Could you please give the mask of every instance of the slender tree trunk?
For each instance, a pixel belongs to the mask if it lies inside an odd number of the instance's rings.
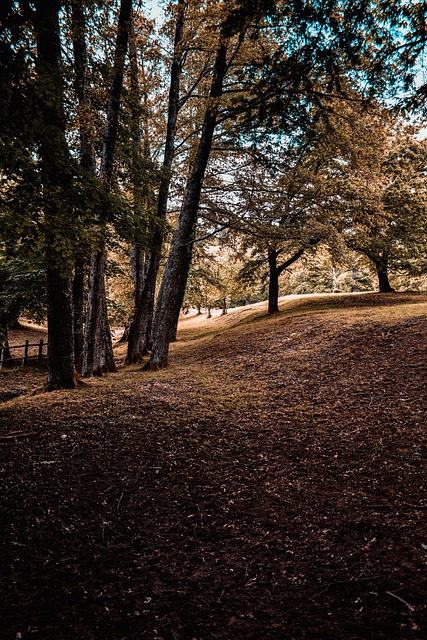
[[[134,310],[129,324],[120,342],[128,342],[132,330],[132,343],[135,353],[135,362],[148,352],[147,345],[147,333],[149,329],[144,321],[144,330],[139,326],[137,331],[133,330],[136,322],[138,325],[138,311],[144,308],[140,306],[147,277],[149,257],[143,247],[143,243],[147,244],[148,226],[147,222],[148,200],[147,191],[150,187],[146,180],[143,186],[141,153],[148,165],[150,158],[150,148],[147,121],[147,114],[142,107],[136,44],[133,21],[132,20],[129,44],[130,76],[132,120],[132,150],[131,169],[133,193],[133,213],[136,229],[134,243],[130,258],[131,269],[134,285]],[[144,118],[144,133],[142,133],[142,125],[141,118]],[[143,318],[139,320],[145,320],[146,313]],[[143,150],[142,147],[142,134],[143,136]]]
[[[96,166],[93,124],[90,101],[88,93],[89,83],[87,67],[86,20],[82,0],[72,0],[72,32],[75,78],[75,89],[78,102],[79,129],[80,143],[80,165],[91,175],[96,176]]]
[[[77,372],[81,373],[83,360],[84,334],[84,302],[85,288],[86,266],[85,262],[82,260],[78,260],[75,265],[75,270],[72,284],[73,306],[74,336],[74,347],[75,365]]]
[[[6,322],[1,323],[0,336],[0,352],[3,351],[3,362],[11,361],[11,353],[9,349],[8,330],[8,326]]]
[[[147,273],[149,261],[149,257],[146,252],[141,246],[135,245],[131,252],[131,269],[134,286],[134,313],[127,329],[126,341],[129,341],[129,333],[137,311],[140,307],[143,297],[144,289],[147,278]],[[146,330],[139,335],[139,345],[138,350],[141,357],[148,353],[147,342],[148,344],[148,338],[146,334],[148,330],[146,326]]]
[[[110,329],[108,321],[105,288],[97,287],[93,280],[96,278],[104,281],[105,247],[92,257],[89,278],[89,290],[93,292],[88,301],[87,317],[85,329],[85,341],[84,356],[88,353],[92,354],[91,367],[91,375],[98,376],[106,372],[115,370],[113,349]],[[98,296],[93,295],[94,291],[98,293]],[[84,367],[83,372],[86,376],[86,370]]]
[[[182,266],[182,276],[178,291],[174,301],[175,307],[173,323],[170,336],[170,342],[175,342],[177,339],[177,335],[180,311],[184,302],[187,284],[188,276],[192,259],[192,252],[194,244],[190,243],[187,248]]]
[[[55,0],[49,3],[36,0],[35,25],[37,44],[37,61],[38,85],[42,126],[40,133],[40,148],[42,179],[45,195],[44,208],[47,254],[48,354],[48,372],[47,389],[74,388],[78,383],[74,363],[74,345],[71,277],[66,275],[68,268],[61,251],[68,242],[67,229],[62,227],[61,221],[66,224],[63,213],[62,186],[70,179],[66,173],[69,160],[68,148],[65,136],[65,119],[63,107],[61,64],[61,51],[58,14],[61,4]]]
[[[268,314],[273,314],[279,312],[278,300],[279,294],[279,279],[280,271],[277,267],[277,259],[279,252],[275,250],[269,249],[268,253],[269,273],[268,307]]]
[[[163,228],[166,219],[171,177],[171,169],[173,161],[176,130],[179,107],[180,81],[182,70],[182,47],[185,4],[184,0],[178,0],[178,13],[175,29],[174,54],[171,69],[170,87],[168,101],[168,114],[164,156],[157,205],[157,220],[154,226],[146,278],[144,288],[129,329],[128,346],[126,361],[129,364],[138,362],[148,351],[152,345],[151,333],[152,329],[156,285],[164,234]]]
[[[278,300],[279,296],[279,277],[285,270],[299,259],[305,252],[308,248],[316,245],[320,242],[320,238],[313,238],[308,241],[308,244],[298,250],[289,259],[277,266],[277,258],[282,253],[283,249],[275,250],[270,248],[268,252],[269,272],[269,289],[268,312],[269,314],[273,314],[279,312]]]
[[[171,250],[167,263],[156,307],[155,318],[154,341],[151,359],[146,368],[150,370],[156,370],[167,366],[169,345],[175,329],[183,299],[182,293],[187,281],[189,268],[191,263],[192,247],[202,186],[211,149],[214,130],[216,125],[219,106],[219,100],[223,91],[223,82],[226,71],[226,58],[227,48],[226,43],[222,41],[216,55],[211,86],[209,105],[205,113],[200,139],[195,159],[187,182],[185,195],[181,210],[178,229],[172,244]]]
[[[86,318],[85,333],[85,340],[82,372],[84,376],[98,375],[108,371],[116,371],[116,366],[114,361],[110,328],[108,322],[105,282],[105,264],[106,246],[105,242],[106,228],[102,218],[98,225],[101,238],[100,246],[97,253],[92,256],[89,280],[89,293]],[[118,125],[118,118],[123,82],[125,57],[128,45],[132,0],[121,0],[114,62],[113,77],[110,91],[101,161],[100,176],[106,191],[110,191],[113,172],[113,164]]]
[[[88,92],[87,56],[86,39],[86,19],[82,0],[72,0],[72,32],[75,78],[75,89],[78,102],[79,129],[80,141],[80,165],[92,176],[96,176],[96,165],[94,143],[94,136]],[[82,372],[84,341],[84,307],[85,285],[87,266],[87,258],[82,255],[76,260],[73,284],[74,339],[75,365],[78,372]]]

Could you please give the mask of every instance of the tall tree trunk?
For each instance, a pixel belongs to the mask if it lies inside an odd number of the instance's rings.
[[[89,82],[87,66],[86,25],[86,19],[83,4],[83,0],[72,0],[72,34],[74,61],[75,81],[75,90],[78,102],[79,131],[80,141],[80,165],[91,175],[96,176],[96,164],[94,142],[94,134],[90,100],[88,94]]]
[[[163,229],[166,218],[174,150],[177,121],[179,109],[180,79],[181,78],[183,53],[182,48],[185,4],[184,0],[179,0],[174,43],[174,54],[172,62],[168,103],[168,114],[164,156],[157,205],[157,220],[154,225],[146,278],[139,304],[136,308],[129,330],[127,356],[125,361],[129,364],[138,362],[147,352],[151,347],[151,333],[153,318],[156,282],[159,268],[164,233]]]
[[[279,312],[278,300],[279,294],[279,279],[280,271],[277,267],[277,258],[280,252],[269,248],[268,252],[269,274],[268,306],[268,314],[273,314]]]
[[[104,372],[116,370],[113,354],[111,335],[108,321],[105,284],[106,226],[102,219],[98,223],[101,240],[97,253],[92,255],[89,280],[89,291],[85,330],[85,339],[82,372],[84,376],[99,375]],[[100,176],[106,191],[110,191],[113,172],[113,163],[117,134],[119,109],[123,83],[125,57],[128,45],[132,0],[121,0],[118,24],[112,83],[110,88],[109,99],[101,159]]]
[[[81,373],[83,361],[84,335],[84,301],[85,289],[86,263],[82,260],[76,260],[75,269],[72,284],[73,312],[74,334],[74,350],[75,366],[78,373]]]
[[[150,162],[150,144],[148,132],[147,111],[143,106],[139,80],[139,70],[137,56],[137,49],[133,22],[132,20],[129,44],[131,103],[131,116],[132,120],[131,129],[132,139],[131,162],[131,177],[133,193],[133,215],[135,219],[135,233],[134,244],[130,256],[131,269],[134,285],[134,310],[129,324],[120,342],[129,342],[129,336],[132,330],[132,339],[137,341],[133,345],[136,355],[134,361],[148,353],[147,345],[146,326],[144,331],[134,332],[133,330],[142,298],[147,275],[149,258],[143,246],[147,245],[150,223],[148,223],[148,199],[149,181],[143,181],[141,155],[148,166]],[[144,71],[142,62],[141,69],[142,75]]]
[[[45,228],[47,252],[48,353],[48,372],[47,389],[74,388],[78,383],[74,363],[74,345],[71,277],[71,269],[65,264],[62,252],[68,241],[66,223],[63,208],[62,188],[70,179],[66,172],[70,161],[65,134],[65,117],[63,107],[63,95],[61,69],[61,51],[58,14],[61,2],[53,0],[49,3],[38,0],[34,3],[36,9],[34,22],[37,42],[37,67],[41,122],[40,147],[42,181],[46,197],[44,203]]]
[[[88,92],[87,56],[86,37],[86,19],[82,0],[72,0],[72,35],[74,59],[75,83],[75,90],[78,102],[79,133],[80,139],[80,165],[92,176],[96,176],[96,165],[94,143],[94,136]],[[85,284],[87,265],[85,256],[79,256],[76,260],[73,284],[74,339],[75,366],[78,372],[82,372],[84,340],[84,306]]]
[[[191,262],[191,250],[196,223],[201,191],[212,144],[213,135],[217,121],[219,106],[219,100],[223,92],[223,83],[227,67],[226,62],[227,46],[225,41],[221,41],[216,55],[210,92],[209,104],[205,114],[198,147],[194,162],[187,182],[185,195],[181,210],[178,229],[173,241],[166,267],[156,306],[153,350],[151,358],[146,368],[150,370],[156,370],[167,366],[169,345],[174,332],[183,298],[182,293],[185,287]]]
[[[175,307],[173,324],[171,329],[170,342],[175,342],[177,339],[177,333],[180,313],[185,297],[188,276],[191,264],[194,244],[190,242],[187,247],[184,256],[184,260],[182,264],[182,274],[183,276],[179,285],[179,289],[174,301]]]
[[[146,251],[136,243],[132,249],[130,256],[131,273],[134,284],[134,290],[133,295],[135,308],[137,308],[140,302],[147,275],[147,270]]]
[[[105,243],[100,251],[91,257],[91,266],[89,276],[89,291],[93,294],[89,296],[85,330],[85,337],[83,371],[83,375],[101,375],[107,371],[115,371],[115,367],[110,328],[108,322],[105,286],[100,288],[98,280],[105,282],[104,266],[105,264]],[[87,372],[87,361],[88,354],[92,355],[90,373]]]
[[[48,390],[76,387],[78,381],[75,374],[74,360],[73,312],[72,301],[71,279],[62,276],[59,270],[54,268],[48,268],[47,273],[48,334]]]

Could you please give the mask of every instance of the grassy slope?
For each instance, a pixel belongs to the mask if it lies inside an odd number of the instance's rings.
[[[181,322],[180,339],[172,348],[170,369],[145,375],[133,366],[80,390],[14,398],[1,408],[2,432],[43,427],[43,437],[3,444],[2,482],[6,512],[4,532],[11,548],[4,551],[2,638],[10,637],[20,623],[37,625],[41,638],[208,638],[241,639],[326,638],[337,640],[356,638],[414,639],[426,637],[425,522],[426,315],[427,295],[364,295],[291,297],[283,300],[279,316],[266,317],[263,305],[240,309],[216,319],[186,318]],[[35,374],[9,373],[0,381],[27,388],[42,381]]]

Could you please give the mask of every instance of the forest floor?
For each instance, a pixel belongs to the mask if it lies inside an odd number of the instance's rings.
[[[44,372],[33,368],[0,372],[0,492],[1,496],[0,599],[0,639],[66,640],[315,640],[421,640],[427,637],[427,503],[426,486],[427,294],[366,294],[292,297],[283,301],[280,314],[267,318],[264,305],[254,305],[214,319],[182,318],[179,341],[173,345],[169,368],[157,373],[142,373],[139,366],[119,368],[118,372],[74,391],[42,392]],[[44,330],[27,327],[11,340],[40,338]],[[117,360],[123,359],[123,347],[117,348]],[[33,434],[15,438],[13,431]]]

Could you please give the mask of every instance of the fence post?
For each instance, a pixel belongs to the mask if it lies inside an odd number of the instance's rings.
[[[43,339],[41,339],[39,345],[38,357],[38,361],[41,362],[43,357],[43,343],[44,343]]]
[[[26,340],[24,349],[24,353],[22,365],[24,367],[27,361],[28,357],[29,340]]]

